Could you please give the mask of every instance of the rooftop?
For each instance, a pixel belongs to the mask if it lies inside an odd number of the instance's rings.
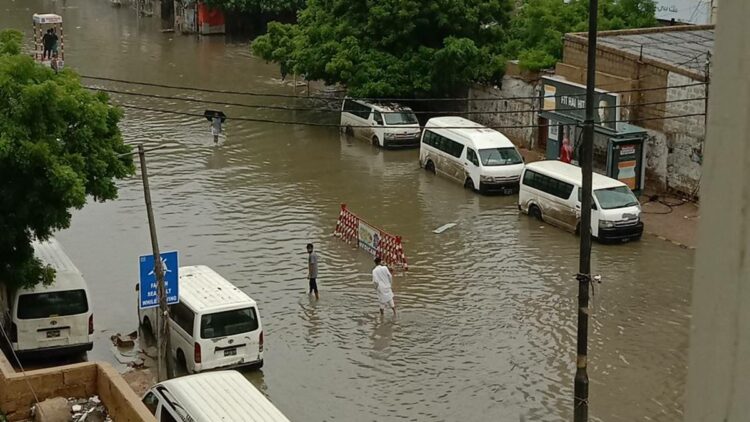
[[[597,42],[599,48],[623,53],[640,58],[655,65],[690,75],[697,74],[704,75],[706,63],[709,54],[713,51],[715,35],[714,25],[701,25],[699,26],[675,26],[599,32]],[[587,44],[586,34],[582,33],[566,34],[566,38]]]
[[[212,312],[240,306],[255,306],[255,301],[247,295],[209,267],[202,265],[181,267],[179,270],[180,300],[188,303],[199,312]]]

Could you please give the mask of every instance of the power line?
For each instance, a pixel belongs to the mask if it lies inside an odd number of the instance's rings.
[[[249,91],[242,91],[204,88],[198,87],[125,80],[121,79],[80,75],[82,78],[96,80],[152,87],[211,93],[265,97],[271,97],[295,99],[313,99],[330,101],[337,100],[342,100],[348,97],[334,96],[308,96],[292,94],[270,93],[261,93]],[[409,102],[432,101],[465,101],[472,102],[506,100],[531,100],[540,99],[539,95],[533,96],[472,98],[466,97],[438,98],[407,98],[363,97],[358,99],[377,101],[404,101]],[[634,92],[641,92],[682,88],[706,84],[706,81],[679,85],[615,91],[607,92],[610,94],[618,94]],[[566,96],[573,97],[578,97],[586,95],[584,94],[572,94]]]
[[[186,97],[182,97],[124,91],[86,86],[87,89],[103,92],[164,100],[173,100],[227,106],[233,106],[257,109],[316,112],[337,113],[344,111],[357,111],[349,109],[337,109],[310,107],[292,107],[272,105],[258,105],[224,101],[208,100]],[[504,114],[527,113],[543,111],[536,108],[529,109],[490,111],[469,111],[445,110],[413,111],[416,114],[462,114],[466,115],[483,114]],[[594,107],[597,109],[604,109],[628,107],[636,107],[702,100],[707,99],[704,97],[697,97],[693,98],[688,98],[627,105],[610,105]],[[575,111],[584,110],[584,108],[567,108],[566,111]]]
[[[316,127],[322,127],[341,128],[340,124],[334,123],[305,122],[301,121],[291,121],[257,118],[239,117],[226,117],[227,120],[233,120],[258,123],[265,123],[287,125],[296,125]],[[161,109],[123,104],[117,104],[122,107],[126,108],[167,114],[206,118],[203,114]],[[613,120],[603,122],[605,123],[630,123],[633,121],[639,121],[662,120],[687,117],[702,116],[706,113],[694,113],[689,114],[628,120]],[[516,125],[482,126],[480,127],[495,129],[514,129],[544,127],[549,125],[536,124],[532,125]],[[435,129],[475,129],[479,126],[452,126],[450,127],[435,127]],[[371,128],[374,126],[368,125],[347,125],[352,128]]]

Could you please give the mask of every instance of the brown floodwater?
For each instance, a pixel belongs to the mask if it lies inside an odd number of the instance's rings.
[[[335,128],[230,120],[234,117],[336,123],[336,113],[262,110],[113,94],[114,102],[148,108],[200,114],[208,107],[227,113],[226,137],[215,146],[205,118],[126,108],[121,127],[126,142],[166,147],[148,154],[148,163],[161,250],[179,250],[182,265],[209,264],[259,302],[267,341],[264,369],[246,374],[292,421],[394,421],[401,420],[468,421],[571,420],[576,324],[577,237],[517,214],[516,197],[482,197],[419,169],[416,150],[382,151],[363,142],[341,137]],[[591,416],[598,421],[680,421],[687,357],[692,252],[646,236],[641,242],[615,246],[594,245],[593,272],[604,277],[593,298],[590,340]],[[30,33],[32,12],[57,12],[65,18],[66,65],[86,75],[199,87],[292,94],[291,80],[281,81],[276,67],[251,56],[246,43],[228,43],[224,37],[195,37],[159,32],[157,18],[137,18],[130,8],[113,9],[106,0],[0,0],[0,27],[15,27]],[[106,203],[91,203],[75,213],[71,228],[57,235],[87,279],[93,295],[97,338],[89,358],[115,362],[108,336],[133,330],[137,322],[134,286],[138,276],[138,256],[151,251],[140,179],[136,176],[120,182],[120,199]],[[332,237],[341,202],[377,226],[403,237],[410,270],[394,279],[399,318],[380,318],[370,277],[372,258]],[[213,94],[86,80],[87,84],[128,91],[253,104],[316,107],[307,100]],[[316,244],[320,258],[320,302],[306,297],[306,242]],[[449,222],[457,225],[439,235],[432,231]]]

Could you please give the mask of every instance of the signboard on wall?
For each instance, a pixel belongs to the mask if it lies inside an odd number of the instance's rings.
[[[673,19],[678,22],[693,24],[707,24],[711,23],[711,0],[655,0],[656,12],[656,18],[662,20],[670,21]]]
[[[585,99],[586,88],[584,85],[577,84],[564,80],[551,77],[543,77],[543,92],[542,107],[543,111],[556,112],[582,122],[585,118],[586,97]],[[595,96],[595,124],[615,131],[620,117],[620,94],[614,94],[598,89]]]

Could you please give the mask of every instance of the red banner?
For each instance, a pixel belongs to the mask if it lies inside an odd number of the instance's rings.
[[[340,213],[338,218],[334,235],[340,238],[350,244],[354,243],[369,253],[374,256],[379,256],[386,265],[404,270],[408,270],[408,264],[403,249],[401,237],[390,234],[368,223],[347,209],[346,204],[342,204]]]

